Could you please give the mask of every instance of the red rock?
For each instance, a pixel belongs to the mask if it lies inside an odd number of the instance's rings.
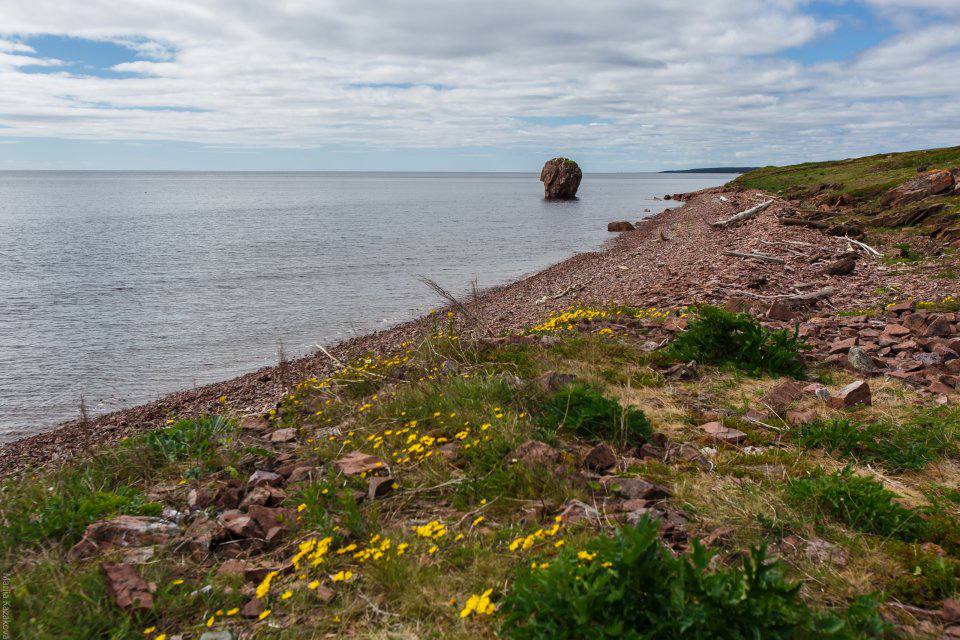
[[[852,338],[842,339],[835,342],[830,346],[829,351],[830,355],[837,354],[846,353],[849,349],[857,344],[857,337],[850,337]]]
[[[662,485],[650,482],[642,478],[636,477],[628,477],[606,476],[600,480],[601,485],[607,490],[615,493],[620,496],[635,500],[639,499],[648,500],[656,500],[668,498],[670,494],[669,489]]]
[[[949,598],[943,601],[941,607],[941,618],[946,621],[953,623],[960,622],[960,603],[957,599]]]
[[[393,492],[396,485],[396,480],[391,476],[382,477],[374,476],[369,479],[367,497],[371,500],[384,497]]]
[[[538,469],[544,469],[553,467],[561,463],[562,455],[558,450],[547,444],[536,440],[527,440],[510,453],[508,457],[511,461],[519,462],[531,468]]]
[[[202,488],[194,488],[188,493],[187,502],[188,506],[194,509],[202,509],[212,504],[217,494],[213,490]]]
[[[584,457],[583,462],[586,467],[597,472],[603,472],[615,466],[617,462],[617,458],[611,447],[604,443],[600,443],[592,448]]]
[[[253,598],[243,606],[240,613],[243,617],[250,618],[258,618],[265,609],[265,607],[261,600],[257,598]]]
[[[761,399],[761,403],[778,413],[782,412],[792,404],[802,398],[803,394],[803,387],[795,381],[791,380],[787,380],[778,384],[766,392]]]
[[[767,317],[773,320],[775,320],[787,322],[799,317],[799,313],[786,303],[776,299],[771,305],[766,312]]]
[[[905,301],[903,302],[897,303],[888,307],[888,311],[895,314],[910,313],[914,312],[916,308],[915,301]]]
[[[574,199],[582,178],[582,171],[576,162],[566,158],[558,157],[546,162],[540,174],[540,181],[544,183],[545,198],[549,200],[558,199]]]
[[[712,422],[701,425],[699,429],[716,441],[731,444],[739,444],[746,440],[747,435],[741,431],[723,426],[721,422]]]
[[[817,411],[813,409],[809,409],[801,411],[789,411],[786,415],[786,420],[790,425],[794,426],[802,424],[805,424],[816,421],[819,417]]]
[[[274,443],[283,443],[292,441],[296,439],[296,431],[292,428],[284,428],[272,432],[269,437],[269,440]]]
[[[943,193],[952,189],[954,185],[954,178],[950,170],[933,170],[922,174],[886,192],[881,199],[881,205],[895,207],[921,200],[931,195]]]
[[[770,419],[770,415],[766,412],[756,409],[750,408],[743,416],[744,420],[757,424],[762,424],[767,423]],[[704,417],[708,417],[706,413]]]
[[[884,333],[891,336],[898,337],[908,335],[911,333],[910,329],[900,324],[887,324],[883,330]]]
[[[101,568],[105,578],[107,593],[116,605],[126,611],[137,609],[151,609],[153,605],[153,599],[149,585],[139,576],[131,565],[122,563],[102,563]]]
[[[894,352],[911,351],[915,350],[919,348],[918,344],[913,340],[906,340],[893,345],[892,349]]]
[[[339,459],[334,463],[345,476],[357,475],[364,473],[374,473],[378,475],[389,475],[389,467],[378,457],[357,451],[354,451]]]
[[[617,221],[608,223],[607,228],[607,232],[622,232],[631,231],[635,229],[634,225],[627,221]]]
[[[218,522],[225,530],[238,537],[245,538],[257,538],[262,536],[263,532],[252,517],[233,510],[232,512],[226,512],[218,518]]]
[[[928,388],[932,393],[946,395],[951,394],[955,392],[954,388],[945,384],[941,382],[933,382]]]
[[[279,474],[263,470],[256,470],[250,477],[248,481],[248,486],[252,487],[256,487],[260,485],[278,485],[283,483],[283,477]]]
[[[941,316],[932,320],[925,330],[925,335],[929,337],[943,337],[950,336],[952,333],[951,323]]]
[[[138,547],[167,542],[179,533],[181,529],[174,523],[157,517],[122,515],[110,520],[94,522],[87,527],[82,538],[70,551],[68,555],[72,559],[83,558],[110,547]]]
[[[263,416],[255,415],[249,415],[241,417],[239,425],[242,430],[263,431],[270,427],[267,421]]]
[[[864,381],[855,381],[844,387],[835,394],[831,396],[830,401],[831,405],[836,408],[848,408],[860,404],[870,405],[872,402],[871,392],[868,384]]]

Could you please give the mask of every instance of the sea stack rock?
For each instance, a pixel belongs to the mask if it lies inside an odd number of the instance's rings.
[[[540,181],[544,183],[545,200],[557,200],[574,199],[582,178],[582,171],[576,162],[566,158],[558,157],[546,162],[541,172]]]

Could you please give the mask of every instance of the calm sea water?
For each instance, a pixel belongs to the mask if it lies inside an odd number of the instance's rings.
[[[219,380],[276,362],[279,339],[289,355],[303,354],[315,345],[386,327],[426,311],[439,302],[416,277],[426,275],[454,291],[466,291],[473,278],[482,287],[505,283],[578,252],[597,249],[607,237],[606,222],[616,219],[635,220],[670,205],[652,197],[722,184],[734,176],[683,174],[585,175],[578,202],[544,203],[541,185],[534,174],[0,172],[0,442],[39,432],[77,415],[81,393],[91,411],[98,413],[155,399],[167,392]]]

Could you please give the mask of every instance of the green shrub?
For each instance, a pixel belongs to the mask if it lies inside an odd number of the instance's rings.
[[[894,500],[897,496],[875,480],[857,475],[849,467],[831,474],[821,474],[790,480],[787,494],[798,503],[811,506],[857,530],[911,542],[924,538],[927,533],[926,525],[917,511],[899,505]]]
[[[793,427],[790,432],[791,437],[797,444],[809,448],[818,448],[860,461],[878,463],[891,473],[923,469],[928,463],[956,453],[958,428],[960,424],[954,411],[939,408],[935,411],[928,410],[901,423],[881,422],[858,424],[847,419],[838,419],[814,422]]]
[[[150,452],[168,462],[174,462],[191,459],[202,461],[216,453],[219,446],[218,437],[234,430],[233,422],[221,416],[207,416],[181,420],[167,427],[148,432],[144,437],[144,444]]]
[[[953,558],[924,549],[925,545],[905,544],[899,554],[901,564],[897,567],[896,576],[890,585],[885,588],[887,595],[908,603],[936,608],[943,599],[953,597],[960,591],[960,562]]]
[[[770,562],[762,549],[754,549],[740,567],[709,569],[712,555],[696,542],[690,554],[676,557],[658,541],[658,522],[644,518],[637,526],[620,529],[613,538],[598,537],[588,546],[586,559],[573,549],[565,550],[545,568],[522,566],[513,587],[500,604],[503,617],[502,636],[514,640],[620,638],[631,639],[718,638],[853,638],[881,636],[885,627],[871,602],[859,601],[847,611],[837,614],[812,611],[798,596],[799,585],[786,581],[781,563]]]
[[[607,398],[599,391],[590,385],[577,382],[555,392],[542,405],[541,426],[550,429],[559,428],[569,430],[584,438],[598,439],[617,442],[621,444],[636,444],[645,442],[652,433],[651,425],[643,412],[633,407],[623,407],[615,400]]]
[[[746,314],[736,314],[714,306],[701,306],[696,311],[696,318],[676,338],[666,349],[667,356],[683,361],[694,360],[702,364],[729,365],[754,375],[766,374],[802,377],[803,365],[800,352],[806,347],[797,337],[796,329],[792,334],[785,330],[770,331],[762,327],[756,319]]]

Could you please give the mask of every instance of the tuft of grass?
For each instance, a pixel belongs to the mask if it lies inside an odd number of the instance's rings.
[[[215,454],[219,446],[219,437],[233,431],[235,426],[233,422],[221,416],[207,416],[198,418],[181,420],[167,427],[149,432],[143,437],[145,447],[154,455],[170,463],[185,460],[203,461]]]
[[[817,612],[806,605],[799,596],[799,585],[786,580],[784,565],[769,560],[762,548],[754,548],[739,566],[711,569],[712,554],[697,542],[689,554],[676,557],[658,541],[658,522],[645,518],[635,527],[620,528],[612,538],[597,536],[583,550],[565,549],[547,566],[520,567],[513,587],[500,605],[504,617],[500,635],[511,640],[532,640],[560,638],[609,638],[654,639],[680,638],[853,638],[880,637],[887,627],[876,613],[875,603],[863,600],[843,612]]]
[[[616,400],[605,397],[600,391],[590,385],[578,382],[557,391],[545,400],[542,406],[541,426],[547,429],[559,429],[571,431],[584,438],[597,439],[614,442],[622,446],[640,444],[646,441],[652,434],[652,427],[642,411],[633,407],[622,407]]]
[[[898,497],[875,480],[854,474],[850,466],[831,474],[820,473],[807,477],[790,480],[787,489],[789,497],[797,502],[811,507],[838,520],[856,530],[910,542],[925,539],[927,535],[926,524],[917,511],[902,506],[894,500]]]
[[[784,330],[771,331],[762,327],[756,319],[746,314],[737,314],[715,306],[706,305],[696,309],[696,318],[676,338],[666,349],[667,356],[683,361],[695,360],[700,363],[734,367],[753,375],[767,374],[776,375],[786,375],[799,378],[804,374],[801,352],[806,346],[798,339],[796,329],[792,334]]]
[[[873,422],[862,424],[846,419],[823,420],[795,426],[790,431],[790,438],[802,447],[817,448],[862,462],[876,462],[886,470],[894,473],[922,469],[929,463],[957,453],[957,440],[960,433],[960,413],[955,409],[938,408],[920,410],[902,421]]]

